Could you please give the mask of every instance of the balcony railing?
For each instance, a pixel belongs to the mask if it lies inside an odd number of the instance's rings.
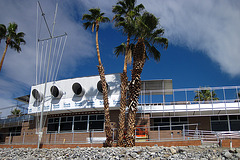
[[[237,113],[236,110],[240,111],[240,100],[239,98],[240,86],[230,86],[226,87],[210,87],[198,88],[182,89],[162,90],[146,91],[142,90],[140,95],[139,102],[138,113],[168,113],[172,116],[173,115],[181,116],[192,115],[202,115],[210,114],[208,115],[216,114]],[[204,100],[202,99],[201,92],[205,91],[209,91],[210,95]],[[162,94],[155,94],[160,93]]]

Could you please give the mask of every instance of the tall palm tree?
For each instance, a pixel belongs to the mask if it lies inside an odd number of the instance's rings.
[[[9,46],[11,46],[9,47],[15,50],[19,53],[21,52],[21,48],[20,45],[22,44],[26,44],[25,40],[23,39],[25,35],[25,33],[21,32],[17,33],[18,24],[17,26],[17,24],[13,22],[14,23],[9,23],[9,25],[5,33],[5,35],[0,34],[2,35],[0,36],[6,39],[6,46],[4,51],[3,54],[0,64],[0,71],[1,71],[3,63],[8,47]]]
[[[117,145],[122,147],[124,145],[123,140],[124,136],[125,120],[125,114],[126,108],[127,102],[126,104],[127,82],[128,81],[127,74],[127,62],[131,62],[131,52],[132,54],[130,47],[130,39],[134,34],[135,30],[134,25],[134,19],[138,16],[140,16],[140,12],[144,9],[144,5],[140,4],[136,6],[136,0],[121,0],[117,2],[117,5],[113,6],[113,10],[112,10],[115,14],[114,18],[115,22],[115,26],[122,29],[122,31],[126,36],[127,34],[127,44],[121,45],[117,47],[115,51],[116,55],[120,55],[118,54],[123,52],[122,48],[125,48],[124,53],[125,54],[123,72],[121,75],[121,92],[120,109],[119,120],[118,139],[118,143]]]
[[[138,37],[138,40],[135,46],[135,48],[133,54],[133,60],[132,79],[130,83],[129,90],[129,97],[128,101],[129,105],[128,116],[127,135],[127,139],[126,139],[128,148],[129,147],[131,147],[135,145],[135,130],[136,114],[138,103],[139,96],[141,89],[141,74],[146,60],[150,57],[154,58],[155,60],[159,61],[161,55],[159,51],[155,46],[157,44],[166,49],[167,49],[168,45],[168,41],[167,39],[162,37],[164,33],[164,29],[162,28],[158,29],[159,19],[154,16],[153,14],[146,12],[144,12],[142,16],[138,17],[136,20],[136,27],[138,31],[136,33],[136,37]]]
[[[4,24],[0,24],[0,42],[1,44],[1,40],[5,38],[7,30],[5,25]]]
[[[106,146],[111,147],[113,142],[112,132],[110,122],[110,118],[109,107],[108,96],[107,85],[105,77],[104,68],[101,61],[99,46],[98,39],[99,24],[102,23],[108,22],[110,21],[108,17],[104,17],[104,13],[101,13],[100,9],[98,8],[92,8],[94,9],[89,9],[89,10],[91,14],[84,14],[82,18],[82,19],[87,21],[84,23],[83,24],[85,28],[86,29],[91,27],[93,33],[95,28],[96,34],[96,46],[97,54],[99,65],[97,66],[98,68],[99,73],[102,85],[103,93],[104,108],[105,116],[105,130],[107,139],[106,140]]]

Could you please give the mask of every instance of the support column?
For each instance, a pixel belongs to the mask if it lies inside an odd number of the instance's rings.
[[[228,126],[228,130],[231,131],[231,126],[230,122],[229,115],[227,115]]]

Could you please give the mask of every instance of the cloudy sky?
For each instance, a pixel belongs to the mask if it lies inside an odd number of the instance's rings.
[[[238,0],[176,0],[139,0],[138,3],[143,3],[147,11],[151,12],[160,18],[161,25],[165,30],[165,37],[169,39],[169,48],[166,50],[160,50],[162,54],[161,61],[157,63],[152,60],[147,61],[142,76],[142,80],[151,79],[173,79],[173,88],[195,88],[201,86],[234,86],[239,85],[240,79],[240,9],[240,1]],[[55,36],[67,33],[68,35],[67,41],[58,75],[58,79],[97,75],[98,73],[96,66],[98,64],[96,56],[95,43],[95,35],[88,30],[83,30],[81,17],[84,13],[88,13],[88,9],[99,7],[111,19],[113,16],[112,7],[118,0],[77,0],[73,1],[63,0],[39,0],[43,9],[50,27],[52,28],[56,2],[58,2],[58,9],[54,34]],[[18,30],[26,33],[25,39],[27,43],[23,48],[20,54],[9,48],[4,63],[3,68],[0,74],[0,108],[18,104],[13,98],[29,94],[31,86],[35,84],[36,67],[36,35],[37,13],[37,0],[0,0],[1,9],[0,12],[0,23],[7,25],[11,22],[15,22],[19,25]],[[113,27],[113,23],[100,25],[99,41],[102,59],[107,74],[122,72],[123,62],[123,57],[116,58],[113,53],[114,48],[121,43],[127,41],[125,37]],[[47,28],[43,24],[39,33],[41,38],[46,38],[47,36],[43,30]],[[0,55],[2,56],[5,45],[3,40],[0,45]],[[38,22],[40,25],[40,17]]]

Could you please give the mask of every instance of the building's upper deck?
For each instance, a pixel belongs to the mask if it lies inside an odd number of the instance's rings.
[[[239,113],[240,109],[239,98],[239,90],[240,86],[216,87],[195,88],[185,89],[172,89],[172,79],[166,80],[150,80],[142,81],[142,90],[139,99],[138,113],[149,113],[161,116],[189,116],[202,115],[229,114]],[[104,106],[102,96],[102,90],[99,76],[89,76],[91,77],[86,77],[62,80],[54,82],[48,82],[46,85],[42,84],[36,86],[32,86],[29,102],[28,113],[33,114],[41,112],[41,107],[44,106],[44,113],[53,114],[73,112],[94,111],[103,111]],[[120,74],[110,74],[105,76],[108,86],[108,91],[109,105],[110,109],[118,109],[120,106],[120,86],[121,82],[120,78]],[[44,90],[46,91],[44,100]]]
[[[150,113],[156,116],[189,116],[210,115],[233,114],[240,114],[240,102],[239,92],[240,86],[229,86],[227,87],[210,87],[200,88],[178,89],[168,90],[148,91],[142,90],[139,102],[138,113]],[[163,93],[156,95],[155,92]],[[173,94],[164,94],[165,93],[171,93]]]

